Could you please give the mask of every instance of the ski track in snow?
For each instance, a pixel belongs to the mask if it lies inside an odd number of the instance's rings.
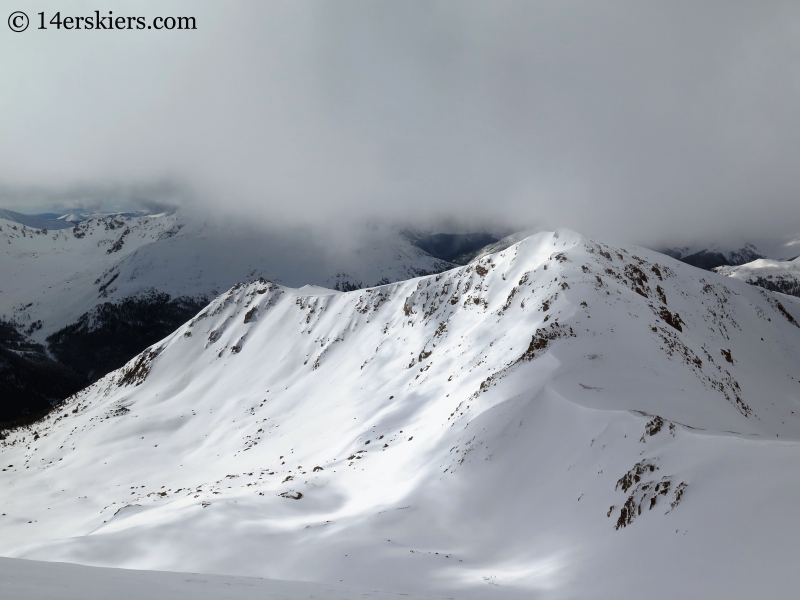
[[[40,423],[9,434],[0,444],[0,555],[90,565],[328,582],[465,598],[557,598],[792,597],[800,578],[795,567],[800,522],[794,517],[800,491],[794,472],[800,458],[800,303],[635,247],[614,248],[568,231],[537,234],[459,270],[349,293],[285,288],[264,279],[234,286],[178,331],[74,397]]]

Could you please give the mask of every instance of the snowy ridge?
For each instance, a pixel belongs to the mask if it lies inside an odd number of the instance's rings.
[[[794,512],[800,497],[800,482],[789,475],[800,458],[799,303],[636,247],[614,248],[567,231],[537,234],[468,266],[437,275],[354,292],[313,294],[262,280],[234,286],[176,332],[82,392],[38,425],[9,434],[0,447],[0,554],[86,564],[335,582],[474,598],[528,598],[535,592],[558,597],[666,598],[702,588],[727,597],[790,596],[797,579],[791,548],[800,531]]]
[[[778,261],[766,259],[761,259],[736,267],[724,266],[714,270],[719,274],[736,279],[773,291],[800,297],[800,256],[792,261]]]
[[[175,213],[91,215],[58,231],[32,228],[0,215],[0,314],[26,328],[34,324],[33,338],[38,342],[105,302],[115,303],[155,291],[173,297],[212,298],[236,282],[261,276],[292,286],[308,284],[347,289],[410,278],[447,269],[455,265],[434,258],[414,246],[393,227],[373,224],[357,230],[358,239],[343,247],[330,248],[293,235],[264,234],[246,230],[239,225],[202,221]]]

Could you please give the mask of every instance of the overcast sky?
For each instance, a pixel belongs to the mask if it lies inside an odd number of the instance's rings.
[[[0,19],[0,205],[19,208],[82,203],[189,202],[270,223],[312,223],[379,217],[427,221],[445,218],[522,227],[569,227],[588,234],[640,242],[745,233],[752,236],[800,234],[800,2],[677,1],[659,2],[546,1],[418,2],[412,0],[378,1],[123,2],[3,2],[4,11],[26,10],[33,21],[28,31],[13,34]],[[119,16],[195,16],[197,31],[77,31],[37,30],[39,11],[66,16],[93,15],[95,8]]]

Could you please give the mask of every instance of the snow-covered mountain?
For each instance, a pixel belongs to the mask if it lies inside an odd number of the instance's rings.
[[[800,456],[800,302],[636,247],[612,247],[563,231],[538,234],[467,266],[444,273],[349,293],[288,288],[261,279],[233,287],[174,333],[69,400],[40,423],[8,433],[0,448],[0,555],[120,567],[256,576],[380,587],[466,598],[558,598],[793,597],[797,590],[800,482],[794,475]]]
[[[57,219],[30,216],[0,211],[0,423],[35,414],[119,366],[193,316],[215,296],[237,282],[258,277],[295,286],[311,284],[345,290],[439,272],[456,266],[435,258],[413,245],[396,227],[373,223],[345,232],[324,233],[276,228],[266,233],[238,223],[200,219],[173,213],[134,213],[66,215]]]
[[[739,266],[726,266],[713,269],[719,274],[736,279],[773,291],[800,297],[800,256],[791,261],[778,261],[766,259],[761,259]]]
[[[754,243],[742,240],[725,242],[697,243],[687,245],[656,249],[661,252],[688,264],[707,270],[711,270],[721,266],[738,266],[761,259],[768,259],[784,261],[793,259],[797,257],[800,239],[791,237],[760,239]]]
[[[100,289],[94,282],[123,258],[135,252],[141,247],[159,242],[177,229],[177,215],[160,214],[133,218],[115,215],[73,223],[57,220],[41,222],[67,225],[59,229],[33,228],[0,215],[0,288],[1,296],[0,312],[7,319],[31,328],[30,335],[37,341],[43,342],[48,335],[71,323],[109,297],[107,288]]]
[[[307,284],[346,289],[394,281],[453,268],[452,264],[436,259],[411,244],[394,226],[372,224],[359,228],[351,239],[323,238],[310,232],[277,230],[267,234],[235,224],[200,220],[173,213],[151,214],[127,213],[88,217],[59,230],[34,229],[0,215],[0,287],[0,314],[26,326],[41,322],[31,336],[42,343],[48,335],[72,323],[101,303],[116,302],[155,290],[174,297],[210,298],[239,281],[259,276],[294,287]],[[31,217],[38,224],[66,221],[47,221]]]
[[[130,299],[126,310],[118,310],[98,292],[94,283],[108,266],[141,246],[155,242],[175,224],[175,216],[165,215],[142,216],[108,215],[102,218],[69,223],[64,219],[52,219],[52,215],[32,216],[4,211],[0,214],[0,383],[0,423],[33,418],[64,398],[110,370],[119,366],[143,348],[166,334],[204,305],[199,300],[187,299],[176,300],[150,291],[149,298]],[[142,309],[154,301],[163,317],[143,327]],[[45,346],[47,337],[70,325],[62,333],[58,344]],[[125,318],[116,320],[116,327],[109,327],[111,313],[124,314]],[[85,344],[86,339],[107,338],[101,343]],[[122,320],[131,323],[126,329],[118,326]],[[166,316],[171,314],[176,318],[172,322]],[[99,319],[96,311],[103,309]]]

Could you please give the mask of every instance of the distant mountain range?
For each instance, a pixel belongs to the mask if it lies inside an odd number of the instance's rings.
[[[696,246],[668,248],[661,252],[686,263],[699,268],[744,281],[752,285],[773,291],[800,297],[800,268],[797,256],[782,260],[777,260],[773,257],[790,254],[797,244],[788,246],[771,244],[769,250],[762,250],[754,244],[746,243],[738,247],[727,247],[714,244],[698,250]],[[771,254],[773,258],[767,258]]]
[[[739,248],[724,250],[709,248],[698,250],[687,248],[669,248],[662,252],[685,263],[706,270],[711,270],[717,267],[743,264],[765,257],[754,244],[747,243]]]
[[[14,223],[20,224],[30,228],[41,230],[55,230],[71,228],[77,223],[93,219],[104,219],[110,217],[127,218],[144,217],[150,215],[149,211],[120,212],[112,213],[70,213],[66,214],[54,213],[44,213],[29,215],[0,208],[0,219]]]
[[[664,248],[657,250],[681,261],[705,270],[710,270],[723,266],[737,266],[757,260],[767,258],[777,260],[791,260],[797,257],[796,245],[793,246],[774,242],[756,244],[747,242],[737,245],[716,243]]]

